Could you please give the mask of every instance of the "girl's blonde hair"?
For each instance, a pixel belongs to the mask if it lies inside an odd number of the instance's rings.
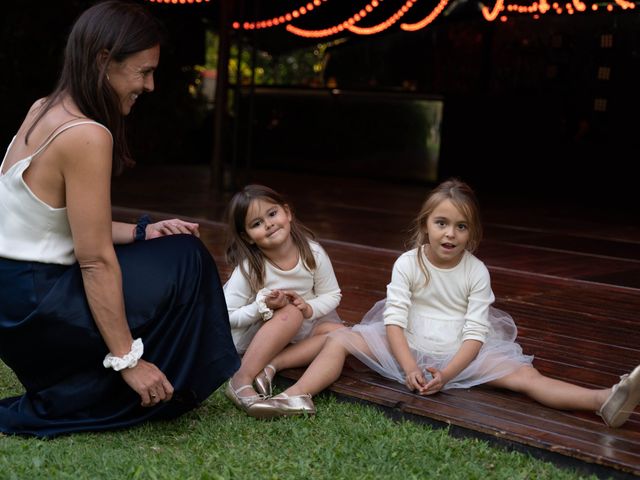
[[[225,215],[228,226],[228,233],[226,245],[226,261],[234,267],[239,266],[242,273],[248,281],[253,291],[257,292],[263,288],[265,279],[265,264],[266,258],[262,252],[255,244],[249,243],[245,226],[247,213],[252,202],[260,199],[270,203],[279,205],[291,213],[291,237],[300,254],[303,263],[307,269],[312,270],[316,269],[316,263],[309,244],[309,239],[315,239],[313,232],[296,220],[293,210],[282,195],[268,187],[261,185],[252,184],[246,186],[232,197]],[[246,271],[243,263],[246,258],[248,265],[248,271]]]
[[[428,281],[429,277],[423,254],[424,247],[429,241],[427,231],[427,223],[429,217],[440,203],[449,199],[455,207],[465,216],[469,230],[469,237],[466,249],[472,253],[478,248],[483,235],[478,201],[474,191],[464,182],[456,178],[451,178],[441,183],[431,191],[424,202],[420,211],[414,223],[411,245],[419,250],[417,257],[421,269],[426,276]]]

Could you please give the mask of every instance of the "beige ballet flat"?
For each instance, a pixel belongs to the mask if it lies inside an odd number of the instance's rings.
[[[289,396],[285,393],[281,393],[271,398],[256,402],[247,411],[250,416],[263,419],[299,415],[313,415],[317,412],[310,394],[306,394],[293,396]]]
[[[254,383],[255,383],[255,390],[266,397],[272,397],[272,381],[276,373],[276,369],[273,365],[269,364],[256,376]],[[270,377],[267,369],[271,369],[272,373]]]
[[[625,423],[640,401],[640,364],[629,374],[622,375],[620,382],[612,387],[612,392],[597,413],[609,427],[618,427]]]
[[[239,396],[238,394],[243,391],[247,389],[254,388],[250,385],[246,385],[242,386],[237,389],[234,389],[231,383],[230,379],[225,389],[225,395],[241,410],[248,412],[248,409],[255,403],[265,399],[263,395],[258,394],[249,396]]]

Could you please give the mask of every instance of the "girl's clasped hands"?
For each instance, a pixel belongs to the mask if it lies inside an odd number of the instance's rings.
[[[265,298],[265,303],[267,307],[273,310],[279,309],[289,304],[294,305],[302,314],[305,319],[311,318],[313,314],[313,308],[298,294],[292,290],[281,290],[277,289],[271,291]]]
[[[424,372],[416,367],[416,369],[407,373],[405,383],[409,390],[413,391],[421,395],[430,395],[439,392],[447,382],[444,378],[441,371],[433,367],[427,367]]]

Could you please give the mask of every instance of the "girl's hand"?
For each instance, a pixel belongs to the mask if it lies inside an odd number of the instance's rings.
[[[416,368],[415,370],[412,370],[406,373],[405,382],[406,386],[411,390],[421,395],[425,394],[427,382],[423,374],[420,370]]]
[[[437,369],[432,367],[428,367],[426,371],[430,372],[433,377],[426,385],[422,394],[429,395],[436,393],[444,387],[448,381],[444,377],[441,371]]]
[[[199,237],[199,224],[188,222],[178,219],[171,219],[169,220],[165,220],[150,224],[146,228],[146,238],[147,240],[169,235],[180,234],[190,234]]]
[[[274,290],[265,297],[265,302],[266,306],[272,310],[276,310],[281,308],[285,306],[290,302],[287,296],[284,291],[278,290]]]
[[[121,373],[124,380],[141,398],[141,405],[144,407],[150,407],[155,405],[162,401],[170,401],[174,391],[173,387],[164,374],[153,364],[140,359],[135,367],[121,370]]]
[[[285,293],[290,303],[297,307],[301,312],[305,319],[311,318],[313,314],[313,308],[298,294],[295,291],[287,290],[283,292]]]

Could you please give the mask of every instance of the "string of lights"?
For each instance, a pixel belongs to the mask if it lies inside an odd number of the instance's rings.
[[[296,26],[291,23],[330,1],[328,0],[309,0],[303,5],[285,13],[267,19],[241,22],[235,20],[231,26],[237,30],[246,30],[263,29],[282,26],[290,33],[298,36],[310,38],[322,38],[338,34],[346,30],[357,35],[373,35],[388,29],[399,21],[419,0],[406,0],[398,10],[385,20],[373,26],[365,27],[356,25],[385,0],[372,0],[364,7],[346,19],[329,27],[317,29],[304,29]],[[567,0],[564,4],[557,1],[549,4],[547,0],[534,0],[528,5],[512,2],[506,3],[506,0],[496,0],[492,7],[482,5],[481,12],[484,19],[488,21],[494,21],[498,19],[503,22],[507,20],[507,14],[528,14],[537,19],[542,15],[549,13],[572,15],[589,11],[595,12],[602,10],[606,12],[612,12],[617,8],[624,10],[632,10],[637,7],[634,1],[624,0],[596,1],[589,6],[582,0]],[[400,29],[412,32],[425,28],[437,18],[448,4],[450,0],[440,0],[434,9],[423,19],[414,23],[400,23]],[[213,0],[145,0],[152,3],[177,5],[209,3]],[[429,0],[422,0],[423,3]]]
[[[433,22],[446,6],[449,0],[440,0],[438,4],[430,14],[420,21],[416,23],[412,24],[401,24],[401,29],[407,31],[416,31],[426,27],[428,25]]]
[[[503,12],[525,14],[531,14],[535,18],[539,18],[540,14],[553,13],[560,15],[565,14],[572,15],[578,12],[585,12],[589,9],[585,3],[581,0],[573,0],[564,4],[557,2],[550,4],[545,0],[535,1],[529,5],[525,5],[514,3],[505,6],[504,0],[497,0],[491,9],[484,5],[481,10],[483,17],[488,21],[494,21],[500,16],[500,21],[506,21],[506,16]],[[636,4],[625,0],[614,0],[614,2],[604,4],[593,3],[591,6],[591,11],[599,11],[603,5],[605,12],[614,12],[614,4],[624,10],[631,9],[635,9]]]
[[[368,27],[360,27],[355,25],[351,25],[346,28],[353,33],[361,35],[370,35],[382,32],[394,24],[415,4],[417,0],[407,0],[403,6],[386,20],[374,26]]]
[[[331,27],[317,30],[307,30],[296,27],[290,24],[286,25],[286,30],[295,35],[308,38],[321,38],[333,35],[339,33],[352,26],[370,13],[381,4],[382,0],[373,0],[359,11],[344,21],[337,24]]]
[[[247,30],[271,28],[291,21],[305,15],[329,0],[314,0],[298,8],[281,15],[264,20],[248,22],[242,22],[242,23],[235,21],[232,25],[234,29],[240,29]]]

